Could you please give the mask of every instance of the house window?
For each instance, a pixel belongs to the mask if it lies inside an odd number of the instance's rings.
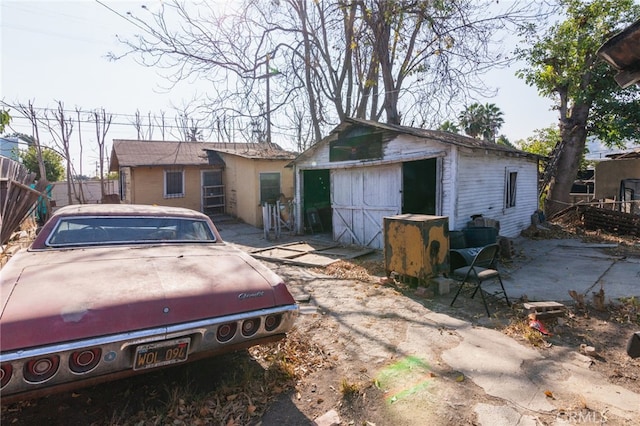
[[[517,181],[517,172],[513,171],[507,170],[506,174],[505,193],[505,208],[511,208],[516,206]]]
[[[177,198],[184,197],[184,170],[164,170],[164,198]]]
[[[275,203],[279,197],[281,192],[280,187],[280,173],[260,173],[260,204],[269,203]]]

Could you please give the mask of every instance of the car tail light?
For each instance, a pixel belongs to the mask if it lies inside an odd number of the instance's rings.
[[[235,335],[237,328],[237,323],[229,323],[227,324],[223,324],[218,327],[216,335],[218,342],[226,342],[230,340]]]
[[[12,368],[11,364],[4,364],[0,366],[0,388],[3,388],[9,381],[11,379],[12,373],[13,368]]]
[[[281,319],[281,315],[270,315],[266,317],[265,322],[265,327],[266,331],[270,332],[274,330],[280,325]]]
[[[94,348],[92,349],[87,349],[73,352],[69,359],[69,366],[70,370],[76,373],[85,373],[91,370],[97,366],[100,360],[101,356],[101,348]]]
[[[242,332],[243,336],[247,337],[252,335],[256,333],[260,325],[260,320],[257,318],[253,318],[255,319],[251,319],[245,320],[242,324]]]
[[[40,358],[28,361],[25,365],[24,370],[24,379],[29,382],[36,383],[42,382],[47,380],[53,376],[57,372],[59,364],[59,356],[52,355],[47,357]]]

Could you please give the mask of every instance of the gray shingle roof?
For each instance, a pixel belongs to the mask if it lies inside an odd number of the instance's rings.
[[[225,165],[219,155],[208,154],[207,151],[228,154],[253,159],[282,159],[287,160],[295,158],[295,154],[284,150],[275,144],[231,143],[157,141],[122,140],[113,140],[111,171],[120,167],[182,165]]]
[[[407,134],[422,138],[434,140],[443,143],[476,150],[483,150],[505,152],[516,156],[534,159],[544,158],[536,154],[530,153],[508,146],[445,131],[429,130],[405,126],[384,123],[362,119],[351,118],[347,118],[336,127],[324,138],[318,143],[312,146],[298,156],[291,164],[311,157],[320,146],[338,138],[341,132],[343,132],[354,126],[365,126],[380,130],[390,135],[403,134]]]
[[[496,143],[449,132],[436,130],[430,130],[411,127],[398,125],[394,125],[366,120],[350,118],[344,121],[351,124],[360,124],[400,133],[410,134],[419,137],[426,138],[453,145],[474,149],[483,149],[507,152],[529,157],[539,157],[539,156],[513,148],[509,146]]]

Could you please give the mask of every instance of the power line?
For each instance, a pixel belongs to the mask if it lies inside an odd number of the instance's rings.
[[[172,124],[172,119],[179,120],[179,116],[170,117],[166,117],[164,122],[159,121],[159,116],[151,115],[151,122],[140,121],[140,123],[132,122],[134,121],[127,122],[111,121],[110,125],[115,126],[132,126],[134,127],[139,124],[141,128],[146,130],[150,125],[155,129],[163,128],[170,129],[183,129],[186,127],[190,127],[188,124],[184,126],[177,124]],[[77,116],[71,114],[66,117],[74,123],[89,124],[95,124],[95,120],[87,117],[79,119],[78,121]],[[30,119],[22,114],[17,116],[12,116],[12,120],[22,120],[27,121],[30,125]],[[207,126],[195,126],[200,127],[204,130],[217,130],[217,127],[209,125]],[[118,114],[111,114],[115,117],[129,117],[133,119],[136,117],[132,115]],[[53,118],[49,116],[48,118],[42,117],[36,118],[40,121],[49,119],[53,121]],[[240,120],[238,117],[230,117],[225,121],[231,121]],[[239,130],[245,130],[250,128],[250,124],[239,128]],[[75,111],[66,111],[69,113],[75,113]],[[147,116],[141,116],[142,119],[149,117]],[[49,109],[46,110],[52,112],[55,110]]]
[[[148,30],[133,20],[132,20],[127,16],[126,16],[115,10],[101,1],[99,0],[95,0],[96,2],[110,11],[138,28],[143,31],[148,33]]]
[[[166,117],[164,122],[158,121],[159,116],[151,115],[150,121],[137,123],[133,121],[126,122],[122,121],[111,121],[110,126],[130,129],[131,133],[139,132],[143,134],[143,139],[149,131],[155,134],[162,133],[164,129],[169,133],[173,131],[182,131],[186,128],[190,127],[189,125],[171,124],[179,121],[180,116]],[[238,139],[238,135],[245,135],[251,130],[252,123],[242,123],[242,119],[238,117],[227,117],[224,123],[232,123],[224,127],[220,127],[210,124],[205,126],[201,125],[197,127],[214,135],[221,132],[228,133],[232,139]],[[95,121],[89,115],[96,111],[79,110],[86,115],[79,120],[75,110],[63,110],[68,119],[74,124],[78,123],[91,126],[95,125]],[[31,119],[21,113],[13,116],[9,128],[18,133],[28,133],[28,131],[18,132],[15,126],[26,127],[31,127]],[[294,135],[281,130],[277,130],[272,133],[279,136],[277,143],[285,145],[289,144],[288,139],[290,141],[295,139]],[[53,114],[59,111],[52,108],[32,107],[36,111]],[[135,119],[136,115],[126,114],[116,114],[106,113],[115,117]],[[51,120],[55,120],[50,116],[46,118],[42,116],[37,118],[38,121]],[[149,119],[149,116],[140,114],[141,120]],[[93,131],[90,129],[85,128],[81,130],[84,133]],[[5,103],[6,106],[19,110],[14,106],[12,106]],[[13,120],[18,120],[22,123],[17,123]],[[216,117],[215,118],[223,119],[226,117]],[[115,131],[123,131],[112,129]],[[139,130],[137,126],[139,123]]]

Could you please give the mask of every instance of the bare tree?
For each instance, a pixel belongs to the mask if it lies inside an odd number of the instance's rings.
[[[149,140],[153,140],[153,131],[154,127],[153,124],[152,115],[150,111],[149,110],[147,117],[147,139]]]
[[[131,123],[136,130],[137,134],[137,140],[153,140],[153,125],[154,121],[152,118],[151,112],[148,112],[147,116],[147,120],[146,125],[138,108],[134,114],[134,118]],[[164,116],[162,118],[164,121]],[[144,130],[146,126],[146,131]]]
[[[475,96],[493,94],[480,77],[494,67],[507,65],[512,59],[501,50],[499,35],[542,16],[536,5],[528,1],[498,2],[487,0],[451,0],[444,2],[425,0],[350,0],[309,2],[305,0],[250,0],[226,5],[224,10],[210,2],[191,3],[173,0],[164,2],[158,10],[128,15],[142,31],[135,38],[121,40],[127,50],[122,55],[111,54],[112,60],[133,54],[143,65],[163,68],[170,84],[197,78],[212,82],[207,102],[211,108],[233,119],[258,117],[267,123],[267,135],[270,130],[270,114],[292,117],[293,99],[303,100],[305,115],[310,122],[313,139],[318,141],[328,128],[347,116],[380,120],[384,114],[387,122],[398,124],[405,122],[435,125]],[[272,121],[279,126],[288,120],[281,118]],[[265,94],[269,102],[265,108]]]
[[[176,113],[174,118],[175,124],[173,127],[175,131],[170,132],[170,135],[180,141],[202,141],[208,138],[211,134],[206,130],[210,128],[210,118],[208,119],[200,111],[194,100],[190,102],[184,102],[181,107],[173,106]]]
[[[111,114],[107,114],[104,109],[92,111],[92,117],[95,125],[96,139],[98,147],[99,165],[99,177],[101,184],[101,200],[105,200],[105,183],[104,168],[106,153],[105,143],[107,134],[113,117]]]
[[[29,121],[32,127],[32,135],[31,139],[35,148],[39,174],[41,182],[47,182],[47,176],[45,163],[43,155],[43,148],[40,141],[39,126],[41,116],[37,113],[33,103],[30,99],[26,105],[23,104],[11,105],[3,101],[0,101],[2,105],[15,109]],[[39,209],[41,213],[39,219],[43,224],[49,217],[51,213],[51,203],[48,196],[43,196],[42,201],[44,205],[44,209]]]
[[[159,128],[161,135],[161,140],[164,141],[166,140],[166,132],[167,126],[166,119],[166,115],[165,111],[161,110],[160,112],[160,116],[159,118],[154,116],[154,119],[156,124]]]
[[[52,137],[55,145],[65,161],[66,165],[66,179],[68,204],[73,204],[73,194],[75,194],[75,187],[73,184],[73,167],[71,155],[70,142],[73,131],[73,120],[65,115],[64,105],[62,101],[56,101],[57,105],[57,110],[53,112],[53,117],[49,117],[46,110],[44,116],[44,122]]]
[[[142,135],[142,129],[143,125],[140,114],[140,111],[137,109],[134,115],[134,119],[132,123],[137,133],[137,140],[142,140],[144,139]]]
[[[33,144],[35,148],[38,164],[39,172],[41,179],[46,179],[46,169],[42,153],[42,146],[40,142],[39,129],[39,124],[42,118],[40,114],[38,114],[34,106],[33,101],[29,100],[27,104],[17,103],[15,106],[4,101],[0,101],[0,103],[4,106],[12,108],[17,111],[30,122],[32,129]]]
[[[225,115],[214,115],[212,122],[212,132],[217,136],[217,141],[222,142],[233,142],[233,121],[228,119]]]
[[[305,120],[304,110],[297,108],[294,104],[293,111],[293,115],[289,118],[291,125],[295,132],[295,138],[294,140],[297,151],[301,152],[305,150],[310,147],[311,143],[311,138],[312,132],[310,132],[307,126],[309,126],[309,120]]]
[[[81,109],[77,107],[75,108],[78,127],[79,156],[78,160],[79,168],[79,176],[83,176],[83,147],[81,125],[82,122],[81,117]],[[86,201],[84,194],[83,183],[81,180],[78,180],[78,190],[76,194],[76,197],[79,203],[84,204]]]

